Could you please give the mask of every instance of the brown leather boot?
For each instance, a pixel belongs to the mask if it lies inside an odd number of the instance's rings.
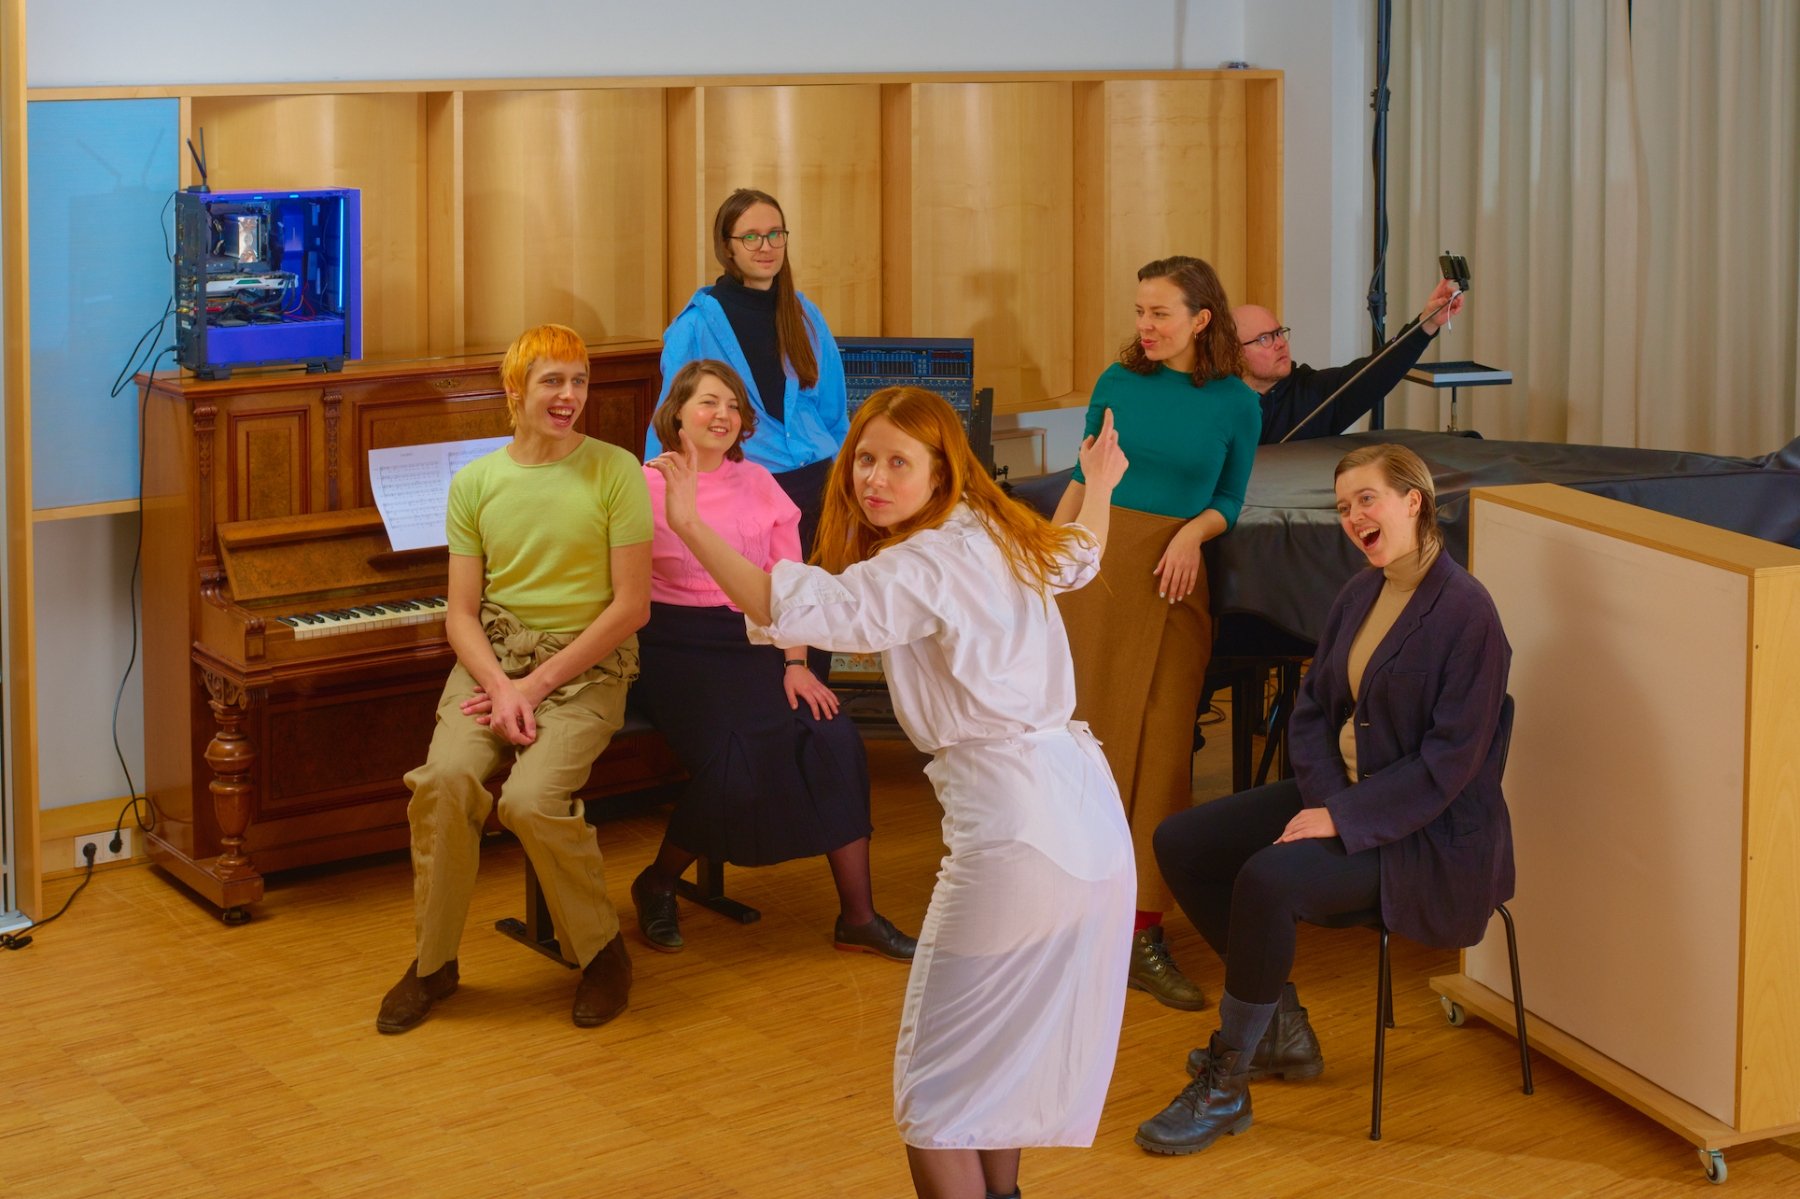
[[[579,1027],[596,1027],[610,1021],[625,1010],[633,977],[632,966],[621,931],[585,965],[576,990],[572,1010],[572,1022]]]
[[[1222,1135],[1242,1133],[1253,1124],[1246,1062],[1240,1052],[1226,1048],[1215,1032],[1209,1043],[1207,1069],[1184,1089],[1162,1112],[1140,1125],[1134,1141],[1148,1152],[1169,1155],[1186,1155],[1204,1150]]]
[[[1206,1006],[1206,999],[1200,988],[1185,977],[1174,962],[1165,944],[1162,926],[1156,925],[1135,933],[1128,975],[1128,986],[1148,993],[1167,1006],[1182,1010],[1200,1010]]]
[[[376,1023],[379,1033],[396,1034],[409,1030],[424,1020],[434,1003],[454,993],[459,983],[458,963],[454,958],[435,971],[421,978],[417,972],[418,964],[415,958],[401,980],[391,988],[382,1001]]]
[[[1255,1050],[1247,1074],[1252,1081],[1268,1077],[1292,1081],[1302,1081],[1318,1077],[1323,1071],[1324,1065],[1319,1042],[1309,1022],[1307,1009],[1299,1005],[1294,984],[1290,982],[1284,985],[1277,1009]],[[1191,1077],[1198,1077],[1206,1068],[1208,1047],[1202,1046],[1190,1051],[1186,1066]]]

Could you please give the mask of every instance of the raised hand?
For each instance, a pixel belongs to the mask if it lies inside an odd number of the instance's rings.
[[[1465,295],[1455,294],[1455,281],[1444,279],[1438,283],[1421,312],[1421,322],[1428,332],[1436,333],[1462,312],[1466,299]],[[1440,306],[1444,306],[1441,312],[1436,311]]]
[[[1087,487],[1101,487],[1109,492],[1119,481],[1130,464],[1119,444],[1118,434],[1114,426],[1112,409],[1104,409],[1102,426],[1097,434],[1084,439],[1077,455]]]
[[[677,531],[699,521],[697,502],[697,451],[687,443],[685,432],[677,428],[677,447],[653,458],[648,464],[663,475],[665,483],[664,516],[670,528]]]

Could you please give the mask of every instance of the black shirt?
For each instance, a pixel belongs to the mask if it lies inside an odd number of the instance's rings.
[[[1384,360],[1310,420],[1306,419],[1332,392],[1357,373],[1373,355],[1365,356],[1342,366],[1317,370],[1305,364],[1295,364],[1290,374],[1261,395],[1262,431],[1259,444],[1277,444],[1304,420],[1306,426],[1294,436],[1294,440],[1337,435],[1366,414],[1402,380],[1435,337],[1416,322],[1397,336],[1397,344]]]
[[[711,296],[720,304],[751,370],[753,384],[765,413],[778,422],[784,419],[786,375],[779,346],[776,318],[777,295],[774,288],[763,290],[749,288],[729,275],[721,275],[713,285]]]

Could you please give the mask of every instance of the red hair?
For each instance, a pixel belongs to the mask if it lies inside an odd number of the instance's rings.
[[[939,394],[916,387],[894,387],[875,392],[858,408],[825,488],[813,556],[814,563],[836,573],[921,530],[941,526],[958,503],[966,503],[989,530],[1015,578],[1043,594],[1060,572],[1070,545],[1090,538],[1083,530],[1052,525],[1031,508],[1007,496],[975,456],[955,410]],[[853,466],[858,446],[868,425],[881,418],[930,450],[934,491],[919,512],[896,526],[884,529],[871,524],[856,496]]]

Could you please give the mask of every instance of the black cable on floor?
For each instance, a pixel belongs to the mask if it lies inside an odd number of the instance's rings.
[[[24,949],[33,942],[35,933],[54,922],[66,912],[75,899],[90,882],[95,866],[95,847],[90,843],[85,849],[87,861],[86,870],[81,881],[65,900],[56,913],[44,920],[33,923],[25,929],[14,933],[0,934],[0,947],[9,950]]]

